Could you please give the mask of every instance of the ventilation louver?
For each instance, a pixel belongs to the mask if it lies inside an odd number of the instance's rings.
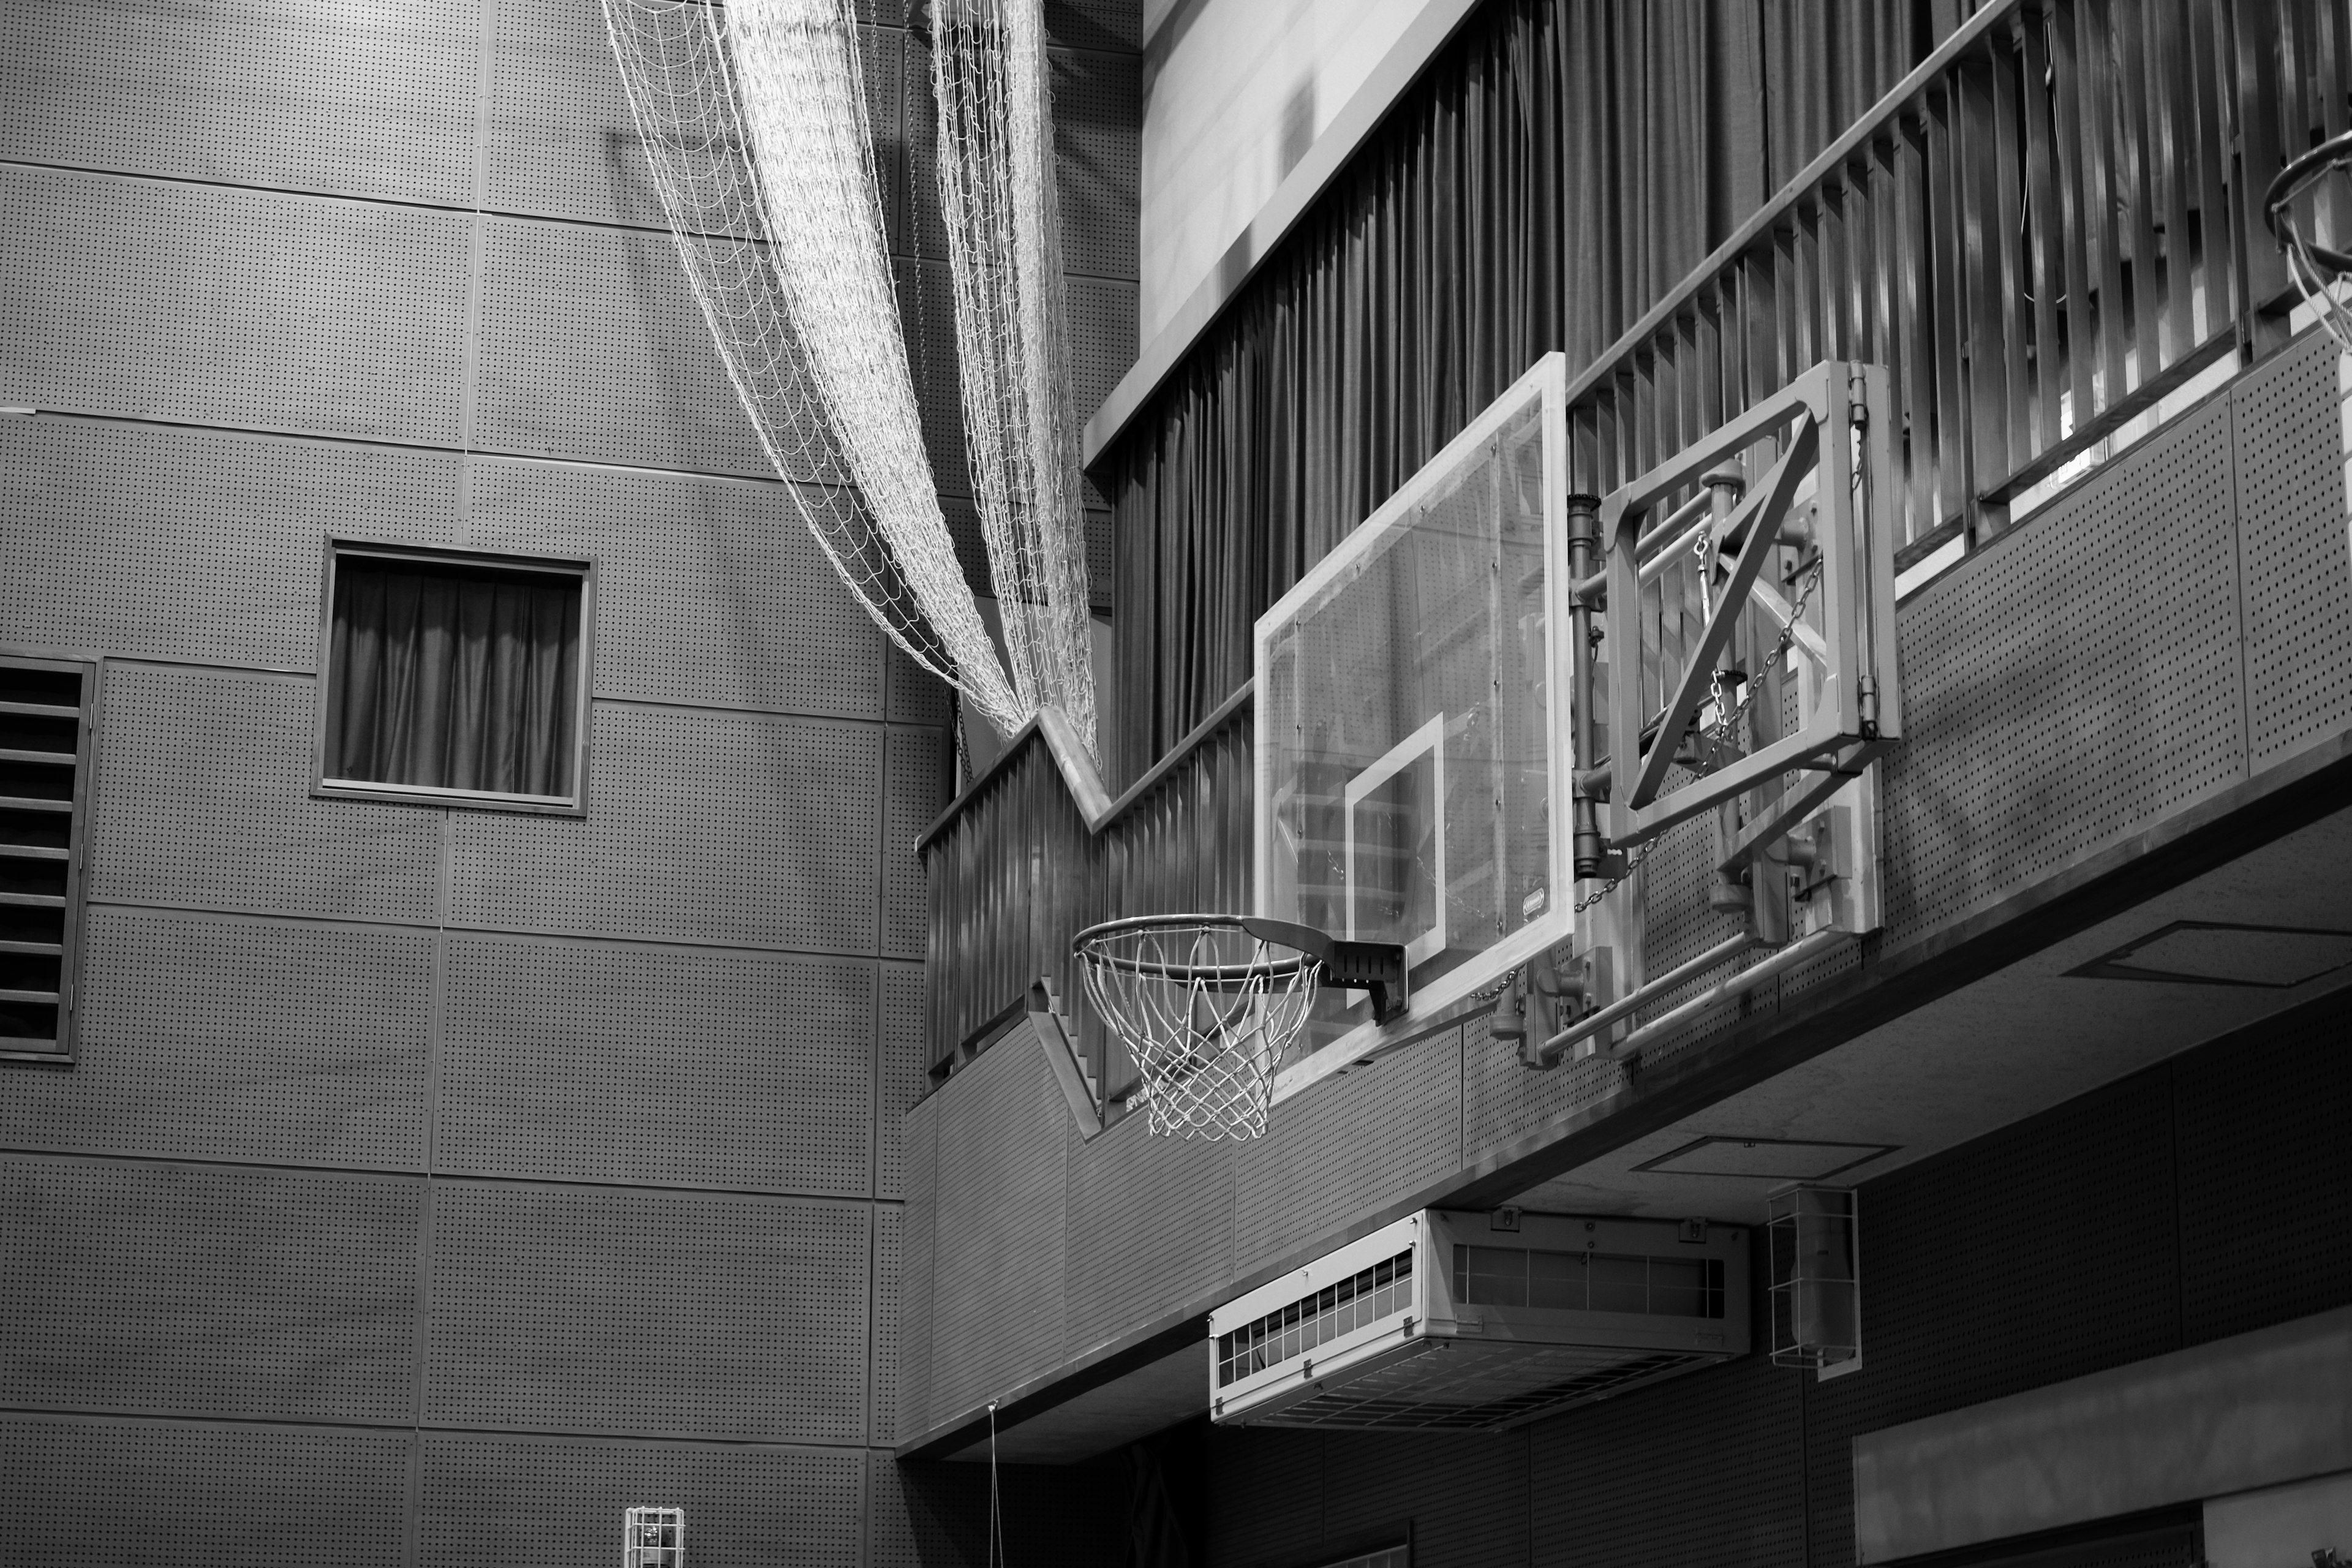
[[[1493,1431],[1743,1353],[1748,1349],[1748,1242],[1742,1228],[1522,1214],[1509,1231],[1485,1213],[1427,1210],[1389,1226],[1212,1312],[1212,1413],[1219,1424]]]

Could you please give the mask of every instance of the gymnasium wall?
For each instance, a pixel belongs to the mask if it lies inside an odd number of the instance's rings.
[[[680,278],[592,0],[58,0],[13,10],[0,47],[0,650],[102,658],[76,1065],[0,1068],[0,1495],[14,1551],[55,1562],[573,1563],[606,1558],[628,1503],[682,1503],[696,1563],[918,1563],[977,1552],[974,1493],[892,1463],[904,1180],[898,1117],[920,1088],[923,887],[911,840],[948,795],[950,707],[851,602],[766,469]],[[335,536],[593,556],[600,569],[587,812],[582,820],[310,797],[322,542]],[[1049,7],[1080,404],[1090,409],[1133,353],[1137,5],[1079,0]],[[923,47],[898,0],[865,0],[865,63],[917,376],[943,498],[978,565],[961,449]]]
[[[1413,1568],[1848,1568],[1854,1561],[1850,1442],[1857,1435],[2352,1303],[2352,1165],[2342,1159],[2342,1130],[2352,1110],[2352,1005],[2339,992],[1861,1188],[1864,1366],[1827,1384],[1756,1354],[1493,1437],[1200,1428],[1188,1436],[1202,1457],[1194,1530],[1213,1568],[1303,1568],[1351,1542],[1411,1530]],[[2194,1559],[2135,1558],[2141,1568],[2193,1568]]]
[[[2315,331],[2116,458],[1904,602],[1898,616],[1906,732],[1883,771],[1885,930],[1761,988],[1743,1017],[1727,1009],[1643,1054],[1653,1074],[1856,977],[1900,985],[1906,966],[2092,859],[2343,736],[2352,716],[2352,581],[2344,571],[2345,448],[2334,343]],[[1084,1142],[1037,1050],[990,1051],[908,1115],[909,1258],[900,1432],[954,1434],[981,1402],[1171,1328],[1402,1209],[1438,1200],[1475,1167],[1525,1152],[1629,1085],[1629,1069],[1605,1056],[1530,1075],[1473,1019],[1275,1108],[1267,1137],[1239,1144],[1154,1141],[1133,1118]],[[1648,861],[1647,962],[1654,973],[1693,958],[1738,930],[1706,902],[1710,823],[1702,817],[1662,837]]]

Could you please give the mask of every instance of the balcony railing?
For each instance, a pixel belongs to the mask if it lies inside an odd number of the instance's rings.
[[[1088,923],[1129,915],[1249,909],[1252,896],[1251,689],[1244,686],[1128,792],[1112,801],[1059,715],[1048,712],[1014,736],[1002,756],[953,803],[918,844],[929,878],[929,1030],[931,1071],[942,1077],[1003,1029],[1027,1005],[1031,986],[1046,983],[1078,1026],[1078,1046],[1107,1100],[1117,1101],[1134,1077],[1131,1058],[1076,1000],[1078,981],[1069,940]]]
[[[2263,351],[2282,338],[2290,283],[2257,210],[2266,183],[2284,159],[2345,129],[2347,10],[2340,0],[1999,0],[1970,19],[1572,384],[1570,420],[1577,484],[1600,494],[1683,448],[1823,358],[1881,363],[1891,372],[1902,438],[1904,563],[1998,533],[2016,501],[2152,424],[2164,399],[2233,353]],[[2330,231],[2352,214],[2320,213]]]
[[[1600,494],[1696,441],[1825,358],[1886,365],[1898,428],[1904,563],[1924,574],[1999,532],[2020,513],[2247,362],[2285,341],[2291,285],[2257,209],[2267,180],[2290,157],[2347,129],[2352,0],[1997,0],[1981,9],[1570,385],[1569,412],[1574,484]],[[1009,1023],[1039,981],[1049,980],[1076,1022],[1097,1080],[1114,1099],[1133,1069],[1078,1002],[1068,939],[1094,921],[1139,913],[1250,909],[1252,787],[1246,687],[1116,802],[1054,715],[1024,731],[923,838],[930,882],[930,1054],[941,1074]],[[2314,217],[2322,243],[2346,247],[2352,213],[2323,205]]]

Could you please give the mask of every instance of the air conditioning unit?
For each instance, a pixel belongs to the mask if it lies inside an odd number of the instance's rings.
[[[1749,1349],[1748,1244],[1745,1228],[1671,1222],[1428,1209],[1392,1224],[1213,1311],[1212,1417],[1220,1424],[1394,1429],[1496,1430],[1744,1353]]]

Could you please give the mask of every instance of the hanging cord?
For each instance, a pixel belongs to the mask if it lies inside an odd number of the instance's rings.
[[[988,1557],[989,1568],[996,1568],[1008,1563],[1003,1542],[1002,1511],[999,1492],[995,1417],[998,1403],[992,1399],[988,1405],[990,1426],[990,1508]]]

